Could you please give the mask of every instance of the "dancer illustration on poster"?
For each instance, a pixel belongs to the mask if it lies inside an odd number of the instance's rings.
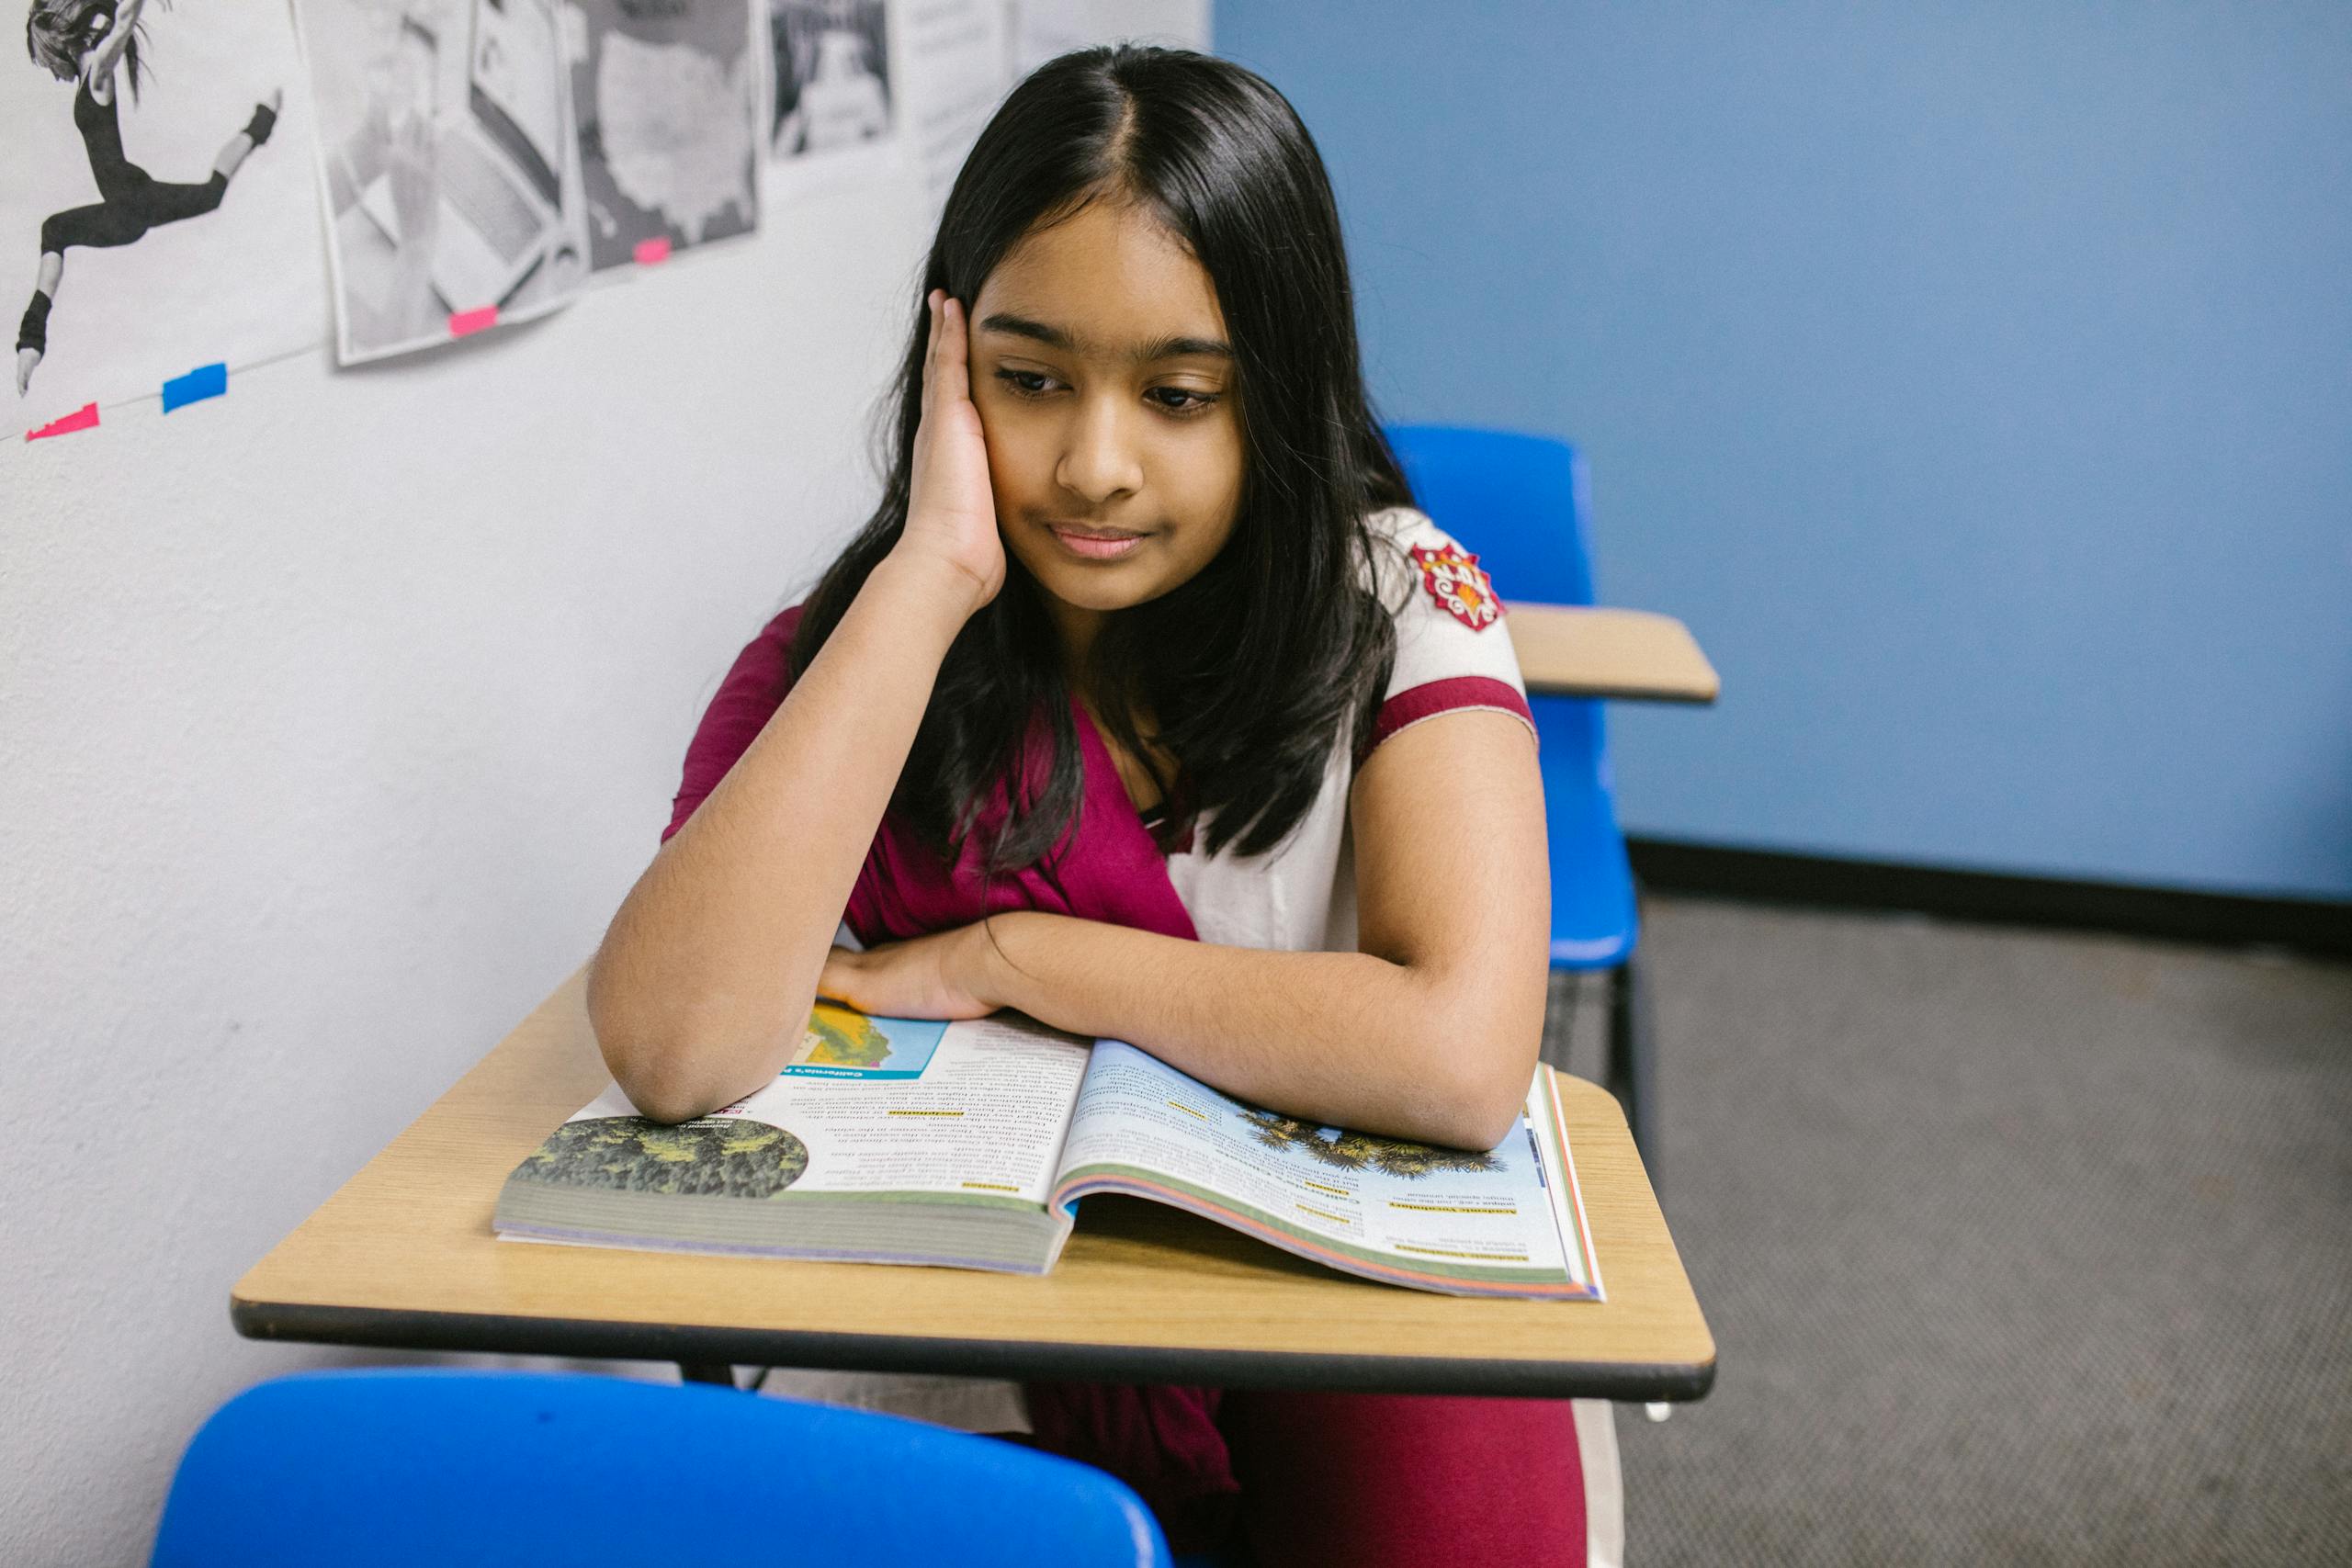
[[[72,112],[101,200],[52,213],[41,225],[36,288],[19,325],[15,383],[21,398],[49,349],[47,326],[70,247],[107,248],[130,245],[157,227],[213,212],[245,159],[270,138],[283,97],[277,90],[254,107],[247,124],[222,145],[205,181],[176,184],[155,179],[126,155],[120,121],[120,91],[127,84],[135,101],[146,66],[141,55],[143,0],[32,0],[27,22],[28,55],[62,83],[76,83]]]

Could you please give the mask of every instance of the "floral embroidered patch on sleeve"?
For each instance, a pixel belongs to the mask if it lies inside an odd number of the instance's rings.
[[[1450,542],[1437,549],[1415,546],[1409,552],[1420,571],[1424,586],[1438,605],[1473,631],[1482,631],[1500,619],[1503,609],[1492,588],[1488,575],[1477,566],[1478,558]]]

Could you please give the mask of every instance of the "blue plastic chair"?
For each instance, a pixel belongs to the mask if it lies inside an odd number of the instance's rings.
[[[1536,722],[1546,811],[1552,903],[1551,963],[1555,975],[1605,974],[1611,987],[1604,1083],[1623,1105],[1653,1184],[1658,1172],[1653,1045],[1646,988],[1636,956],[1639,924],[1638,892],[1616,816],[1601,705],[1598,699],[1534,694],[1530,700]],[[1558,440],[1474,427],[1393,426],[1386,432],[1423,510],[1477,557],[1507,604],[1514,600],[1573,605],[1593,604],[1587,472],[1580,454]],[[1551,1062],[1566,1066],[1564,1047]]]
[[[193,1438],[169,1491],[152,1568],[407,1568],[512,1564],[761,1561],[816,1568],[838,1564],[1031,1568],[1040,1563],[1168,1568],[1167,1547],[1148,1510],[1127,1486],[1089,1467],[1006,1443],[888,1416],[695,1386],[661,1385],[585,1375],[395,1370],[305,1373],[262,1383],[223,1404]]]

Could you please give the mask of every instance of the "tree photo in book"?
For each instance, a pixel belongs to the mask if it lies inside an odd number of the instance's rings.
[[[763,1200],[789,1188],[808,1168],[808,1147],[788,1131],[757,1122],[709,1118],[684,1124],[664,1124],[637,1116],[567,1122],[524,1163],[529,1179],[561,1185],[673,1194],[707,1194]]]
[[[1300,1149],[1320,1162],[1339,1168],[1356,1169],[1370,1166],[1392,1175],[1414,1179],[1443,1171],[1488,1171],[1497,1168],[1492,1153],[1456,1149],[1317,1125],[1267,1111],[1251,1109],[1241,1113],[1259,1128],[1259,1141],[1272,1149]]]

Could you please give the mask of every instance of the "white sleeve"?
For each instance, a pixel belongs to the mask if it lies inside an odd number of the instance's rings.
[[[1372,519],[1378,594],[1394,616],[1396,634],[1396,658],[1375,723],[1371,749],[1414,724],[1456,710],[1502,711],[1534,728],[1501,602],[1476,558],[1418,511],[1397,507]]]

